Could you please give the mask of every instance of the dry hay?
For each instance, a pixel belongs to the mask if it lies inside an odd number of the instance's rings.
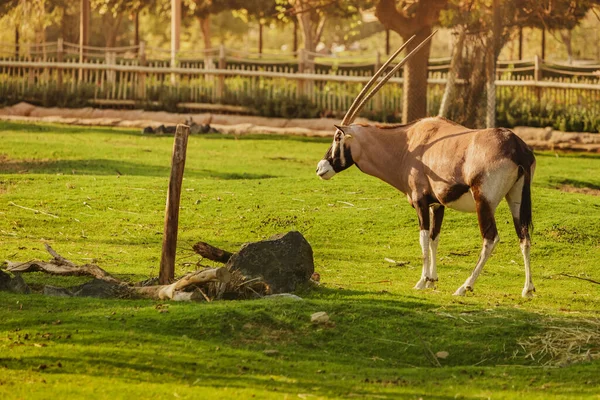
[[[566,184],[563,185],[559,186],[558,185],[558,189],[564,192],[575,193],[583,194],[587,195],[600,196],[600,189],[596,187],[577,187],[572,185]]]
[[[600,320],[581,320],[577,326],[547,326],[545,332],[527,338],[518,342],[522,349],[517,352],[517,354],[525,352],[525,358],[530,358],[539,364],[545,366],[566,366],[572,364],[600,359]]]
[[[248,299],[259,298],[271,294],[269,286],[260,278],[248,279],[238,270],[230,270],[231,276],[230,281],[226,283],[216,282],[207,282],[204,286],[205,294],[208,299],[212,300],[225,298],[226,299]]]

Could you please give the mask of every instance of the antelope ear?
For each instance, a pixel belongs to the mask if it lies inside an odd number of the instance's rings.
[[[345,129],[349,127],[347,126],[335,125],[335,124],[333,125],[343,133],[345,133]]]

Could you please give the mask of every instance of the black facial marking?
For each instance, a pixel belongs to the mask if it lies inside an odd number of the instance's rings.
[[[445,206],[440,206],[433,209],[433,223],[430,235],[431,240],[435,240],[438,236],[441,230],[442,222],[443,222]]]
[[[354,164],[354,163],[349,145],[346,144],[341,141],[343,134],[341,131],[337,131],[334,138],[334,143],[330,147],[323,158],[328,161],[331,165],[334,171],[338,173],[348,168]],[[343,152],[345,161],[345,165],[342,165],[342,160],[341,153]],[[333,150],[336,146],[335,157],[333,157]]]

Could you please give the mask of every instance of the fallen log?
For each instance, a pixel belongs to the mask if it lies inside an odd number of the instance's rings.
[[[233,254],[225,250],[216,247],[204,242],[199,242],[193,245],[193,250],[198,254],[207,259],[218,262],[223,263],[227,263]]]
[[[191,273],[187,275],[170,285],[159,285],[143,287],[133,287],[132,290],[144,297],[152,298],[162,300],[170,299],[177,301],[187,300],[189,301],[195,299],[193,296],[188,299],[188,295],[185,295],[180,291],[192,285],[210,282],[219,282],[225,284],[231,280],[231,273],[225,268],[213,268]]]
[[[120,281],[113,277],[107,272],[95,264],[87,264],[79,266],[72,262],[61,256],[47,244],[45,244],[46,249],[54,258],[48,262],[34,260],[23,263],[18,263],[7,261],[7,271],[13,273],[37,272],[39,271],[48,273],[53,275],[68,276],[89,276],[109,282],[114,283],[120,283]]]

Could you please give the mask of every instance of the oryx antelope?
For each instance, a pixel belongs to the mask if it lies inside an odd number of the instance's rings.
[[[446,207],[465,212],[476,212],[483,241],[483,247],[473,272],[453,295],[463,295],[472,289],[486,262],[499,240],[494,213],[503,198],[508,202],[524,259],[525,271],[525,285],[522,292],[523,297],[531,297],[535,291],[530,272],[530,230],[532,226],[532,215],[530,186],[535,167],[535,155],[520,138],[507,128],[472,130],[443,118],[425,118],[406,125],[382,126],[351,124],[363,106],[386,81],[426,42],[428,38],[387,74],[368,95],[366,93],[392,60],[402,49],[398,50],[374,76],[355,100],[334,135],[333,143],[317,167],[318,176],[326,180],[355,164],[363,172],[381,179],[407,195],[408,201],[417,211],[423,260],[422,276],[414,288],[419,289],[434,287],[437,281],[436,258],[440,230]]]

